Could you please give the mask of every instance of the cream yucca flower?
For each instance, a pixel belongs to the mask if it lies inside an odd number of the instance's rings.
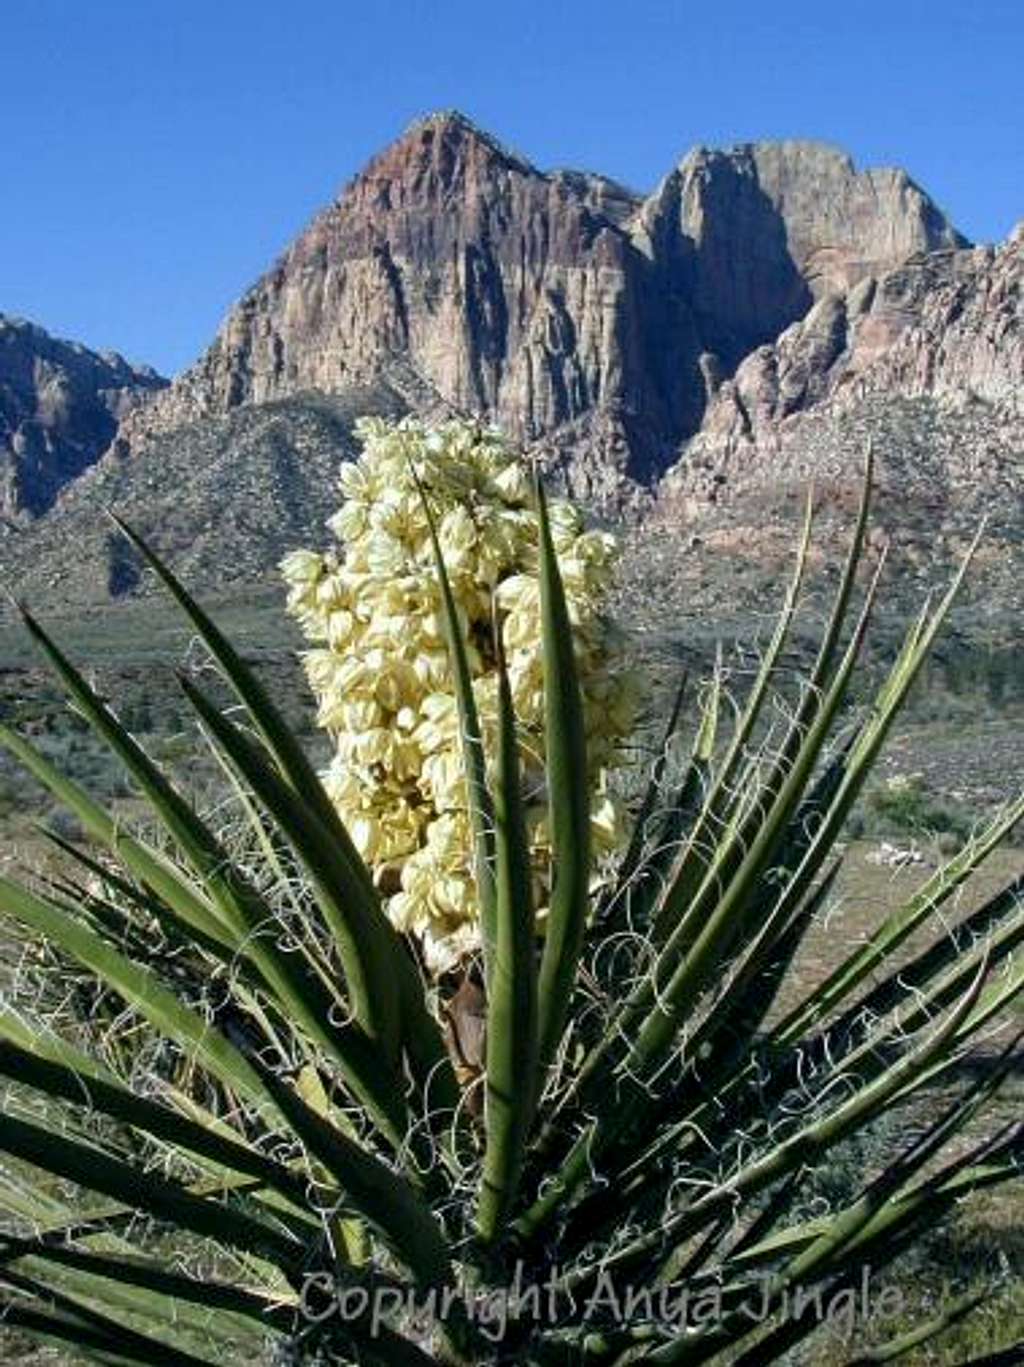
[[[318,703],[318,722],[332,734],[336,751],[323,779],[328,793],[373,872],[394,925],[419,940],[428,968],[441,974],[479,945],[470,831],[466,810],[459,726],[428,518],[417,477],[430,505],[465,638],[479,713],[490,753],[496,725],[497,679],[493,623],[501,628],[521,742],[536,894],[542,909],[550,887],[550,856],[543,768],[544,699],[540,641],[537,526],[527,468],[497,433],[458,421],[432,431],[416,420],[363,419],[357,426],[363,454],[343,467],[339,480],[344,503],[328,524],[341,545],[327,554],[295,550],[280,565],[289,588],[288,607],[311,643],[304,665]],[[603,609],[614,566],[616,541],[606,533],[584,530],[581,514],[568,501],[551,501],[551,525],[574,632],[591,763],[594,844],[597,851],[613,851],[621,837],[621,813],[607,789],[607,771],[621,761],[621,743],[632,727],[636,682],[622,666],[617,636]]]

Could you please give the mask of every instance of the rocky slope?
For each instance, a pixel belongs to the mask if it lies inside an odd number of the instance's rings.
[[[116,353],[97,354],[80,345],[55,339],[34,324],[0,314],[0,516],[11,517],[20,513],[38,515],[51,506],[59,491],[91,465],[109,447],[119,422],[140,400],[168,384],[149,368],[134,368]]]
[[[844,155],[816,143],[746,145],[725,154],[697,148],[646,201],[599,176],[568,172],[542,173],[454,113],[419,122],[368,166],[233,309],[209,351],[160,398],[121,424],[117,449],[137,453],[155,433],[239,407],[312,390],[340,394],[353,384],[413,385],[410,407],[428,401],[495,420],[521,440],[554,446],[577,489],[606,502],[630,482],[648,483],[663,470],[680,442],[699,428],[710,374],[731,372],[741,356],[800,317],[823,289],[884,270],[911,253],[956,245],[962,239],[903,172],[856,171]]]
[[[712,389],[721,376],[731,374],[743,356],[803,316],[814,301],[903,261],[913,253],[967,245],[921,190],[901,170],[857,170],[845,154],[821,143],[789,141],[741,146],[728,151],[699,148],[690,153],[642,206],[632,236],[653,262],[652,321],[657,320],[657,343],[667,347],[666,365],[686,375],[698,358],[705,384]],[[678,425],[687,436],[700,422],[705,396],[690,384]]]
[[[340,462],[355,453],[352,421],[367,413],[397,416],[406,410],[401,397],[379,388],[348,391],[345,397],[308,394],[253,404],[155,436],[140,460],[107,457],[68,488],[56,509],[27,528],[0,530],[0,579],[33,602],[64,611],[78,606],[101,605],[148,588],[153,583],[103,512],[114,507],[192,584],[210,592],[253,584],[274,570],[282,555],[298,546],[323,542],[325,521],[338,507],[337,476]]]
[[[756,348],[714,391],[701,430],[683,447],[679,461],[661,483],[655,520],[632,542],[627,597],[644,587],[650,604],[685,603],[687,614],[720,623],[728,612],[748,621],[762,610],[790,559],[801,500],[809,483],[815,487],[818,513],[814,563],[827,576],[834,573],[854,515],[866,447],[873,446],[876,464],[875,546],[891,541],[884,599],[900,620],[949,579],[978,532],[981,536],[955,619],[962,637],[959,658],[1006,660],[1012,677],[1020,678],[1020,621],[1024,603],[1024,233],[1020,228],[1002,246],[923,253],[844,292],[827,294],[773,343]],[[654,607],[650,618],[670,633],[687,627]]]
[[[920,253],[878,278],[866,277],[846,292],[827,294],[773,343],[757,348],[741,361],[733,377],[715,386],[702,426],[662,485],[663,505],[669,515],[698,514],[700,507],[790,479],[798,469],[816,468],[819,476],[836,477],[837,442],[823,433],[857,426],[857,414],[879,408],[868,400],[931,398],[945,414],[970,408],[989,415],[1000,436],[994,444],[1012,451],[1024,443],[1024,226],[1000,246]],[[985,443],[974,442],[949,451],[948,481],[996,496],[1001,480],[986,458]],[[810,432],[818,433],[819,457],[808,450]]]

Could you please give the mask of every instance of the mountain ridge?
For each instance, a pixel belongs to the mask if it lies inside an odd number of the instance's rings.
[[[98,526],[101,501],[122,507],[159,546],[215,584],[267,571],[291,541],[322,542],[322,523],[336,497],[330,471],[353,450],[351,423],[361,410],[441,420],[459,413],[498,423],[570,491],[607,518],[683,528],[722,518],[731,499],[752,528],[770,486],[788,489],[817,463],[831,482],[856,483],[861,462],[848,439],[955,423],[947,400],[968,389],[976,406],[956,430],[981,443],[988,422],[999,469],[1016,471],[1018,423],[1002,411],[1024,376],[1018,242],[973,248],[904,171],[859,167],[839,148],[805,139],[690,150],[647,196],[588,171],[541,171],[457,113],[419,119],[353,177],[231,309],[208,350],[174,382],[124,414],[102,459],[70,483],[36,525],[0,528],[0,573],[36,592],[118,594],[138,588]],[[943,486],[965,498],[970,465],[943,439]],[[888,474],[882,459],[880,480],[907,478],[898,461]],[[1016,473],[998,495],[1013,501]],[[274,526],[275,499],[287,510]]]
[[[606,493],[617,483],[649,484],[699,426],[707,396],[699,357],[711,352],[726,370],[803,314],[813,301],[813,281],[828,275],[819,259],[808,283],[805,258],[825,232],[832,265],[847,284],[918,249],[963,244],[961,236],[902,171],[858,171],[842,152],[809,140],[743,145],[724,153],[695,149],[645,198],[593,173],[540,170],[458,113],[420,119],[354,176],[231,310],[211,346],[162,399],[126,421],[118,435],[123,454],[177,423],[310,389],[339,393],[350,383],[389,382],[389,368],[399,359],[455,411],[470,411],[501,424],[520,442],[554,439],[566,425],[595,424],[613,470]],[[585,485],[593,492],[596,459],[584,451]]]

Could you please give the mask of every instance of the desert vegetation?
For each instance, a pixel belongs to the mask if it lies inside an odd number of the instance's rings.
[[[1012,1014],[1021,987],[1022,883],[999,853],[1024,811],[1019,796],[953,828],[950,852],[891,876],[886,908],[846,940],[830,934],[850,819],[865,808],[904,831],[936,825],[936,811],[881,773],[883,748],[950,609],[966,564],[940,603],[922,607],[878,687],[856,686],[866,635],[884,585],[885,556],[866,551],[871,473],[809,666],[794,671],[785,652],[799,623],[812,531],[810,503],[776,625],[739,689],[722,662],[679,684],[644,773],[615,777],[628,727],[601,721],[620,699],[598,567],[609,547],[588,535],[486,435],[459,427],[432,439],[415,424],[372,437],[398,467],[345,516],[346,544],[397,500],[413,532],[379,563],[348,561],[358,592],[338,581],[343,564],[292,559],[292,606],[314,641],[324,782],[258,675],[167,567],[127,526],[121,531],[177,604],[207,655],[182,674],[176,706],[196,719],[222,782],[218,807],[173,778],[188,751],[153,757],[31,613],[23,621],[72,704],[80,771],[31,714],[0,730],[3,746],[69,816],[50,838],[56,852],[30,877],[0,876],[12,973],[0,1007],[3,1299],[6,1324],[105,1363],[661,1363],[909,1360],[962,1328],[992,1289],[987,1275],[913,1307],[890,1274],[899,1259],[925,1256],[962,1202],[1016,1189],[1022,1134],[1006,1098],[1019,1058]],[[384,599],[411,672],[428,646],[427,684],[375,692],[395,674],[377,631]],[[415,877],[428,829],[456,811],[462,822],[426,885]],[[89,791],[94,741],[113,753],[127,779],[124,790]],[[348,696],[337,671],[362,653],[373,697]],[[516,524],[508,555],[491,560],[490,507]],[[388,806],[411,808],[415,840],[387,843]],[[392,606],[386,586],[405,573],[418,598]],[[357,792],[338,776],[363,764],[369,771]],[[411,739],[406,749],[371,734],[395,728]],[[453,465],[466,487],[445,507]]]

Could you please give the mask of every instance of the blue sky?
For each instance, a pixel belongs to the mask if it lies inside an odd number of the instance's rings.
[[[29,317],[52,331],[175,372],[201,353],[229,305],[367,158],[422,113],[455,106],[541,167],[571,166],[602,171],[646,191],[697,141],[716,145],[772,137],[816,137],[843,145],[860,165],[903,165],[974,240],[1001,239],[1024,214],[1024,0],[826,3],[822,0],[658,4],[657,0],[526,0],[416,3],[412,0],[293,0],[290,4],[229,0],[4,0],[0,12],[0,120],[4,192],[0,206],[0,311]]]

